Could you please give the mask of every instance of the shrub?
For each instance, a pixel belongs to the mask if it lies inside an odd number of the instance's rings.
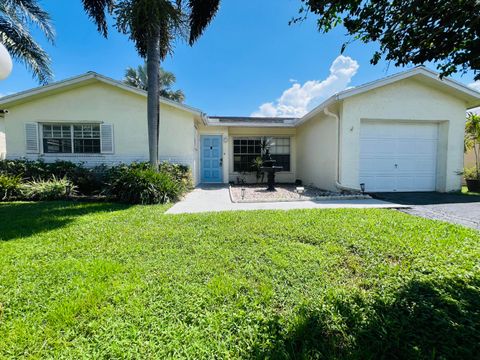
[[[185,165],[178,164],[174,164],[169,162],[162,162],[159,166],[160,172],[164,172],[168,173],[173,176],[174,179],[183,184],[186,189],[189,189],[193,188],[193,181],[191,172],[189,167]]]
[[[48,177],[50,176],[48,168],[48,164],[41,160],[35,160],[20,159],[16,160],[0,160],[0,173],[3,174],[15,176],[19,176],[25,180],[38,179]]]
[[[23,198],[29,200],[54,200],[65,199],[76,193],[76,186],[69,180],[65,177],[58,180],[54,175],[52,178],[45,180],[40,179],[38,180],[33,180],[20,185],[20,193]]]
[[[0,172],[0,200],[5,201],[14,198],[19,192],[19,188],[21,184],[21,177],[17,176],[2,174]]]
[[[120,201],[133,204],[153,204],[164,203],[175,200],[182,194],[185,189],[182,183],[175,180],[169,173],[163,172],[157,172],[150,168],[144,169],[137,166],[130,167],[126,166],[125,167],[113,169],[112,181],[110,186],[105,193],[114,197]]]
[[[101,191],[103,185],[96,174],[93,169],[86,168],[83,164],[78,164],[68,161],[58,160],[52,163],[47,163],[42,160],[35,160],[19,159],[17,160],[4,160],[0,161],[0,174],[5,174],[15,176],[19,176],[25,181],[48,180],[54,177],[58,179],[66,178],[72,182],[82,194],[92,194]]]
[[[80,193],[88,195],[100,192],[102,189],[103,184],[95,172],[95,169],[87,168],[82,164],[78,164],[68,161],[58,160],[47,165],[47,169],[50,175],[59,178],[66,178],[72,182],[77,188]]]
[[[463,175],[466,180],[480,180],[480,174],[475,166],[470,168],[465,168],[463,172]]]

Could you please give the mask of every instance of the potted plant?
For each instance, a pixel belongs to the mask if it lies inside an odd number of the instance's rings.
[[[465,152],[473,151],[475,160],[475,166],[472,168],[466,168],[463,173],[469,192],[480,192],[480,169],[479,156],[480,134],[480,115],[470,112],[467,116],[465,131],[465,144],[464,148]]]

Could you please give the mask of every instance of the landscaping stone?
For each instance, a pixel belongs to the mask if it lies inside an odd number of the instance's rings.
[[[303,191],[297,193],[297,187],[293,184],[276,184],[276,191],[268,191],[265,184],[256,184],[254,185],[234,185],[230,186],[230,195],[232,202],[239,203],[271,202],[294,201],[308,201],[331,200],[364,199],[370,199],[371,197],[367,195],[342,193],[322,190],[311,186],[303,186]],[[242,189],[244,189],[243,196],[242,195]]]

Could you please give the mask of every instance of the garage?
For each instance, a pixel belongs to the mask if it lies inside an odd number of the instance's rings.
[[[360,167],[359,171],[360,183],[364,183],[366,192],[399,192],[436,191],[437,167],[437,151],[439,134],[438,123],[429,121],[421,122],[397,121],[362,121],[360,129]]]

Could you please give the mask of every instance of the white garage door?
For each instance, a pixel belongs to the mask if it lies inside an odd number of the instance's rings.
[[[438,135],[438,125],[433,123],[423,123],[375,122],[362,122],[360,140],[360,183],[364,183],[367,192],[384,192],[397,191],[401,192],[416,191],[434,191],[436,187],[436,167]]]

